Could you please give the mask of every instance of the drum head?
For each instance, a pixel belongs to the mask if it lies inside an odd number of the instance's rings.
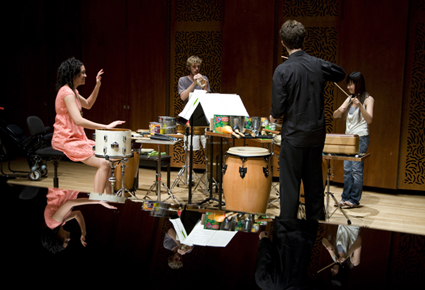
[[[231,147],[227,152],[228,154],[233,155],[245,157],[253,157],[266,156],[270,155],[270,153],[267,149],[259,147],[243,146],[239,146],[241,147]]]

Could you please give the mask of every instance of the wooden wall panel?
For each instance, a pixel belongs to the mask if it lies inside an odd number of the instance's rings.
[[[121,1],[102,1],[83,1],[81,7],[81,37],[82,53],[81,60],[85,65],[87,72],[86,84],[78,89],[83,96],[88,97],[94,88],[96,75],[100,69],[104,70],[100,92],[96,102],[92,109],[84,111],[84,117],[96,122],[107,124],[115,120],[128,120],[128,112],[123,105],[127,103],[126,96],[126,76],[125,72],[126,56],[126,3]],[[89,137],[91,130],[86,130]]]
[[[370,132],[370,143],[368,151],[372,155],[365,161],[364,178],[364,185],[377,187],[397,189],[397,179],[402,106],[403,102],[404,60],[406,49],[408,10],[409,2],[397,1],[390,4],[386,1],[351,1],[344,1],[343,12],[344,17],[341,23],[340,54],[341,64],[348,74],[353,71],[360,71],[364,74],[367,90],[375,98],[374,116],[373,123],[369,126]],[[334,162],[334,181],[343,182],[343,162]],[[340,119],[336,125],[336,133],[345,133],[345,122]],[[338,94],[338,100],[336,108],[340,105],[345,97],[343,94]]]
[[[415,0],[410,7],[409,22],[409,27],[408,48],[406,56],[406,71],[404,87],[403,110],[402,121],[401,142],[400,159],[398,181],[398,189],[419,190],[425,191],[425,61],[424,57],[425,53],[425,0]]]
[[[5,22],[7,26],[4,39],[5,55],[4,85],[5,91],[0,98],[0,106],[6,109],[0,113],[0,118],[17,125],[23,129],[28,137],[29,135],[26,120],[28,116],[33,115],[39,116],[46,125],[52,127],[55,115],[54,102],[56,95],[55,85],[56,81],[56,72],[60,62],[73,54],[80,55],[80,38],[79,34],[80,10],[79,2],[56,1],[45,6],[43,1],[30,1],[23,6],[21,2],[11,2],[5,14]]]
[[[192,55],[196,55],[203,59],[203,63],[200,72],[208,77],[210,83],[211,91],[215,93],[220,92],[222,66],[221,68],[222,46],[222,26],[224,10],[223,9],[223,0],[208,2],[200,0],[191,1],[187,0],[171,0],[170,49],[170,104],[171,108],[170,113],[171,116],[177,116],[183,109],[185,104],[181,100],[178,94],[178,82],[179,78],[188,74],[186,67],[186,59]],[[182,146],[177,145],[169,149],[172,157],[171,166],[178,167],[184,165],[184,150]],[[205,155],[203,150],[194,151],[193,164],[194,168],[198,168],[205,169]]]
[[[6,69],[6,93],[2,96],[0,105],[9,109],[0,116],[26,129],[26,118],[30,115],[39,115],[47,125],[52,126],[55,114],[54,109],[56,71],[61,61],[71,56],[81,59],[88,70],[87,84],[79,89],[84,96],[88,96],[93,88],[97,71],[103,67],[105,73],[98,101],[92,110],[85,112],[85,116],[100,123],[122,118],[128,122],[125,126],[134,129],[145,128],[160,115],[177,115],[183,108],[177,94],[177,79],[186,74],[184,63],[189,55],[198,53],[204,60],[203,71],[210,79],[213,92],[236,93],[240,95],[250,115],[268,116],[270,107],[272,74],[276,66],[282,62],[282,50],[277,30],[286,18],[294,18],[303,22],[309,31],[305,49],[312,54],[340,64],[348,72],[359,70],[365,74],[368,90],[376,101],[374,120],[370,128],[370,156],[365,165],[365,186],[397,189],[423,190],[424,183],[423,140],[423,39],[424,0],[397,1],[335,0],[320,1],[268,0],[264,1],[220,0],[208,2],[200,0],[120,1],[89,1],[39,1],[28,3],[23,8],[14,3],[5,17],[11,29],[6,29],[7,48]],[[338,107],[346,96],[330,83],[326,88],[326,119],[328,132],[343,133],[345,129],[344,121],[330,119],[331,112]],[[342,162],[335,162],[334,181],[342,183]],[[203,156],[197,156],[198,165],[203,167]]]
[[[126,70],[125,92],[128,106],[130,106],[128,118],[129,122],[129,127],[134,130],[141,129],[148,129],[149,122],[158,121],[158,116],[169,116],[167,88],[167,35],[167,0],[153,1],[146,1],[128,0],[127,5]]]
[[[275,0],[257,1],[238,1],[225,1],[225,16],[223,30],[222,82],[221,93],[236,93],[240,96],[250,116],[254,116],[269,117],[271,102],[271,89],[272,77],[274,69],[273,64],[274,55],[273,54],[275,45],[274,40],[276,36],[274,28]]]

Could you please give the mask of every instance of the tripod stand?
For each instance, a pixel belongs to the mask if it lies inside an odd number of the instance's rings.
[[[330,191],[330,180],[331,174],[330,159],[327,159],[327,178],[326,187],[327,189],[325,193],[326,193],[326,201],[325,216],[325,220],[329,220],[332,215],[339,209],[343,215],[344,215],[347,220],[347,224],[351,225],[351,222],[344,210],[341,207],[334,195]],[[330,215],[330,208],[329,201],[331,196],[334,201],[336,205],[337,203],[337,208]]]
[[[329,154],[327,155],[323,155],[323,159],[327,160],[327,187],[326,198],[325,219],[328,220],[336,211],[336,210],[340,210],[347,220],[347,224],[351,224],[351,222],[344,210],[338,202],[334,195],[330,192],[330,175],[331,177],[330,169],[331,169],[330,165],[330,161],[333,160],[338,160],[345,161],[343,160],[352,161],[361,161],[366,158],[370,156],[370,152],[366,154],[360,154],[360,156],[356,155],[357,156],[347,156],[333,155]],[[331,196],[334,201],[336,205],[337,203],[337,207],[330,215],[329,204],[329,200]]]
[[[188,162],[189,157],[187,148],[188,150],[189,131],[189,127],[186,127],[185,132],[185,137],[186,137],[183,145],[183,149],[185,153],[184,155],[185,161],[185,165],[183,165],[176,178],[171,187],[172,190],[176,185],[177,187],[181,183],[184,185],[190,185],[191,187],[191,179],[189,182],[189,178],[188,175],[190,175],[188,171],[190,170],[188,169],[193,167],[189,166],[191,162]],[[197,174],[192,169],[191,172],[198,180],[198,185],[201,180]]]

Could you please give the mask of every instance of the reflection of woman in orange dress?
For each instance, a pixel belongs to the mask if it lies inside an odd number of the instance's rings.
[[[87,245],[86,240],[86,227],[84,217],[80,210],[76,210],[75,207],[85,205],[99,204],[109,209],[116,209],[116,207],[105,202],[101,201],[90,200],[87,198],[77,198],[80,192],[55,188],[49,188],[47,195],[47,204],[44,213],[44,219],[45,223],[42,228],[41,239],[43,246],[54,254],[64,250],[68,245],[71,239],[71,233],[62,227],[69,221],[75,219],[79,225],[81,234],[79,240],[84,247]]]
[[[111,193],[111,187],[108,179],[111,174],[110,161],[94,156],[93,149],[94,141],[88,139],[83,128],[92,129],[110,129],[124,123],[124,121],[115,121],[107,125],[96,123],[84,118],[83,119],[82,108],[89,109],[93,106],[97,98],[101,84],[101,77],[103,70],[99,71],[96,77],[96,85],[90,96],[86,99],[79,94],[77,87],[85,84],[86,70],[82,62],[74,58],[70,58],[62,63],[58,69],[57,78],[57,87],[58,91],[55,103],[56,114],[52,142],[52,147],[57,150],[64,152],[67,157],[73,161],[80,161],[88,165],[93,166],[98,168],[94,181],[94,192],[99,193],[103,193],[106,188],[106,193]]]

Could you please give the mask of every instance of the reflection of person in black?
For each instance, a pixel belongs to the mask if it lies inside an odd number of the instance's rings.
[[[84,247],[87,245],[86,240],[86,227],[84,218],[80,210],[74,210],[74,207],[84,205],[95,204],[99,204],[109,209],[116,209],[116,207],[102,201],[89,200],[88,198],[77,198],[79,191],[65,190],[54,188],[48,188],[47,203],[44,213],[44,219],[45,223],[42,228],[41,240],[44,247],[52,253],[57,253],[63,251],[69,244],[71,237],[71,233],[65,230],[63,227],[68,221],[75,219],[79,225],[81,230],[80,241]]]
[[[258,286],[262,289],[311,289],[312,282],[308,278],[308,267],[318,228],[318,222],[313,220],[301,220],[295,219],[287,220],[276,218],[274,222],[274,227],[273,240],[269,239],[268,234],[262,231],[259,235],[260,238],[255,272],[255,279]]]
[[[323,90],[327,81],[338,82],[344,79],[345,71],[339,66],[307,54],[302,48],[305,35],[305,28],[301,23],[294,20],[288,20],[282,25],[280,32],[281,42],[289,54],[289,58],[277,67],[273,75],[272,94],[272,102],[270,117],[271,123],[283,116],[283,122],[281,132],[282,139],[279,159],[280,177],[280,217],[289,219],[296,218],[298,210],[301,179],[303,181],[307,219],[324,219],[324,201],[322,171],[322,152],[326,133],[325,122]]]
[[[327,249],[331,257],[336,263],[331,269],[331,282],[336,285],[341,286],[348,277],[350,269],[360,264],[361,251],[362,245],[362,239],[359,233],[360,228],[356,226],[339,225],[337,231],[335,242],[335,246],[327,239],[323,237],[322,242],[323,246]]]

